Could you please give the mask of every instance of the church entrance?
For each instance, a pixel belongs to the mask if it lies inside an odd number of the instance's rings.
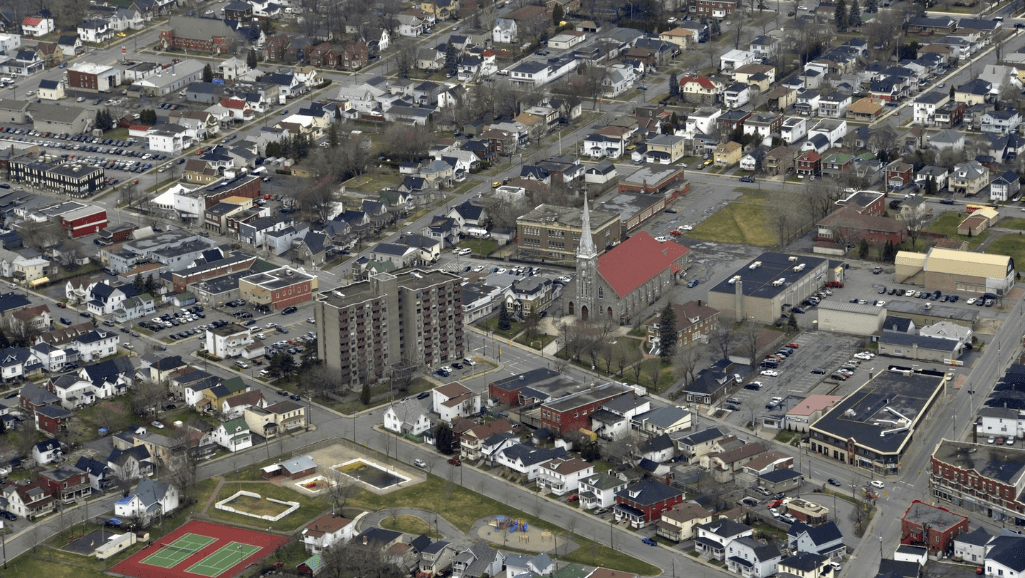
[[[610,307],[608,307],[607,311],[607,315],[611,320],[613,317],[613,309]]]
[[[574,304],[571,300],[568,305],[568,311],[569,315],[574,315],[575,311]]]
[[[587,306],[582,306],[581,309],[581,320],[585,321],[589,320],[588,319],[589,314]]]

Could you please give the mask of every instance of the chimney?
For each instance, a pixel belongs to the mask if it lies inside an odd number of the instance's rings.
[[[363,544],[365,547],[368,543],[368,538],[369,537],[365,536],[363,538]]]

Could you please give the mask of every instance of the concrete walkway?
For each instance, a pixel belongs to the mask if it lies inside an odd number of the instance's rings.
[[[411,516],[421,519],[430,526],[434,527],[448,542],[470,543],[466,534],[461,531],[447,520],[434,512],[417,508],[390,508],[383,510],[370,512],[359,521],[358,530],[361,532],[370,527],[381,527],[381,522],[393,516]]]

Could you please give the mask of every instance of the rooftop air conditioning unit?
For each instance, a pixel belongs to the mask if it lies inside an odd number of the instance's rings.
[[[755,269],[759,268],[762,264],[762,262],[760,261],[754,261],[749,267],[749,269]]]
[[[798,259],[798,257],[796,256],[791,256],[788,258],[789,262],[796,262]]]
[[[803,270],[806,266],[807,265],[803,263],[793,267],[794,271],[799,272]]]

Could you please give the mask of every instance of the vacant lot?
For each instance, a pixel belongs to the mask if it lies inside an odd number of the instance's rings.
[[[771,203],[769,193],[752,191],[745,194],[707,219],[695,226],[694,230],[685,234],[689,237],[714,242],[743,244],[759,246],[773,246],[777,240],[769,225],[767,212]]]
[[[227,505],[241,512],[246,512],[258,516],[277,516],[289,508],[289,506],[273,502],[263,498],[257,498],[245,495],[241,495],[226,504]]]
[[[1025,236],[1016,234],[1006,234],[996,239],[985,248],[984,252],[988,254],[1005,255],[1009,256],[1014,259],[1017,268],[1019,263],[1025,263]]]

